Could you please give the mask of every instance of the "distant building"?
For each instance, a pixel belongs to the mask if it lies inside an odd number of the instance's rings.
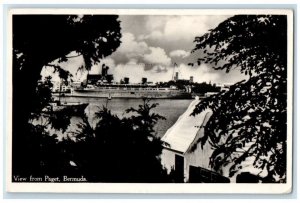
[[[218,83],[217,82],[216,87],[220,87],[220,91],[226,90],[225,91],[229,90],[230,86],[234,85],[232,84],[234,83]]]
[[[70,86],[65,84],[61,84],[61,82],[54,82],[52,90],[52,92],[57,93],[62,92],[60,93],[64,93],[71,92],[71,88]]]
[[[192,91],[192,89],[190,85],[187,85],[185,86],[186,92],[191,93]]]
[[[175,74],[174,80],[177,81],[179,78],[179,73],[177,71]]]
[[[193,83],[193,76],[190,76],[190,83]]]
[[[79,81],[73,81],[71,85],[73,87],[78,88],[82,86],[83,82]]]

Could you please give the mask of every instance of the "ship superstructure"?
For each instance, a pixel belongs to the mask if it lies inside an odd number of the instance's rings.
[[[94,74],[92,75],[88,74],[87,77],[86,82],[76,86],[72,89],[71,94],[72,96],[85,97],[122,98],[174,98],[183,99],[192,97],[190,92],[186,89],[179,89],[175,86],[165,87],[160,87],[155,84],[151,82],[147,82],[147,78],[142,78],[141,83],[130,83],[127,76],[118,83],[114,82],[113,74],[108,74],[108,67],[103,64],[101,74]]]

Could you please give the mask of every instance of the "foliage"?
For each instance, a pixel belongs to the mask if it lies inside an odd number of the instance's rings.
[[[69,72],[62,69],[59,65],[51,64],[52,61],[64,62],[68,60],[70,51],[83,56],[85,63],[85,68],[89,70],[91,66],[112,53],[120,44],[120,26],[117,16],[104,15],[81,16],[53,15],[14,15],[13,20],[13,96],[14,100],[13,131],[13,175],[19,175],[23,177],[49,175],[55,177],[61,177],[65,175],[72,177],[81,177],[82,175],[92,182],[167,182],[167,172],[162,168],[159,158],[162,149],[161,140],[154,135],[153,125],[162,117],[149,111],[158,104],[149,105],[148,100],[136,110],[132,108],[127,111],[135,114],[128,118],[120,118],[112,114],[108,109],[104,108],[97,113],[98,121],[95,129],[91,127],[86,116],[82,115],[82,123],[78,124],[78,129],[75,137],[67,137],[58,142],[57,135],[50,136],[46,129],[50,126],[64,133],[70,124],[71,113],[64,110],[47,114],[41,114],[42,109],[52,101],[51,94],[52,85],[49,78],[35,86],[40,78],[40,73],[43,66],[49,66],[59,73],[60,78],[65,79],[69,78]],[[46,119],[46,125],[36,125],[28,123],[31,113],[35,114],[36,119]]]
[[[68,53],[75,52],[85,58],[85,68],[90,69],[91,65],[98,62],[103,58],[111,54],[119,47],[121,35],[120,32],[120,23],[115,15],[101,15],[79,16],[57,15],[13,15],[13,79],[15,108],[19,108],[23,104],[17,103],[21,101],[29,108],[23,109],[18,109],[18,113],[20,118],[27,120],[29,112],[36,108],[36,104],[21,98],[31,97],[35,98],[36,94],[36,84],[43,66],[51,66],[58,72],[60,77],[66,79],[70,73],[60,68],[60,66],[51,64],[51,62],[58,59],[59,62],[68,61]]]
[[[204,94],[208,92],[220,92],[220,87],[218,87],[214,84],[204,82],[202,83],[194,83],[192,86],[192,92],[202,94]]]
[[[13,92],[15,112],[18,114],[14,116],[16,123],[26,123],[29,115],[36,107],[40,96],[36,94],[36,86],[37,82],[40,77],[40,73],[43,66],[51,66],[58,72],[60,77],[66,79],[70,73],[60,68],[60,66],[51,64],[51,62],[57,59],[61,62],[69,60],[67,56],[70,52],[75,52],[84,57],[85,61],[85,68],[90,69],[91,65],[98,62],[103,58],[111,54],[119,47],[121,35],[120,32],[120,23],[115,15],[72,16],[64,15],[13,15],[13,84],[14,90]],[[28,97],[32,100],[24,99]],[[28,108],[21,108],[25,106]]]
[[[49,125],[53,128],[57,130],[61,130],[64,133],[67,129],[69,126],[71,122],[70,120],[72,116],[72,110],[67,108],[57,111],[55,111],[49,112],[51,113],[47,115],[49,123]],[[44,116],[46,116],[45,114]]]
[[[64,80],[70,74],[58,66],[50,63],[56,59],[60,62],[64,62],[68,60],[68,54],[72,52],[83,56],[85,63],[85,68],[89,70],[91,66],[112,53],[119,47],[121,35],[120,30],[120,23],[117,15],[90,15],[86,16],[54,15],[13,15],[13,114],[13,157],[12,170],[14,175],[22,175],[29,171],[38,171],[41,166],[34,164],[27,164],[23,161],[37,161],[30,152],[37,154],[39,153],[39,146],[45,146],[41,143],[49,142],[42,137],[34,136],[35,132],[34,128],[39,128],[28,123],[29,119],[38,117],[42,109],[50,100],[50,92],[46,84],[37,84],[43,66],[52,66]],[[69,115],[62,113],[53,117],[52,121],[56,127],[65,130],[68,124]],[[54,138],[50,143],[58,141]],[[38,130],[35,134],[42,133]],[[48,155],[50,159],[51,149]],[[37,150],[34,153],[33,149]],[[35,143],[36,146],[31,145]]]
[[[140,105],[138,109],[131,108],[126,111],[136,113],[129,117],[120,118],[112,114],[110,110],[104,107],[97,112],[96,116],[98,120],[95,129],[91,128],[86,118],[82,123],[77,126],[81,129],[76,132],[76,142],[68,142],[72,146],[67,154],[72,154],[73,160],[79,168],[83,175],[91,182],[165,182],[169,181],[166,170],[162,168],[159,157],[162,150],[162,145],[160,139],[154,135],[153,127],[159,119],[164,119],[161,116],[150,112],[157,104],[150,104],[148,100],[144,100],[143,105]]]
[[[150,100],[151,99],[144,98],[143,100],[143,104],[138,106],[140,107],[137,109],[132,108],[132,107],[126,110],[126,113],[134,113],[138,114],[136,115],[131,116],[131,120],[133,123],[135,129],[144,132],[148,133],[147,134],[146,136],[150,136],[152,140],[153,139],[155,138],[153,134],[154,132],[153,127],[156,122],[160,119],[165,120],[165,118],[164,117],[159,115],[159,114],[149,112],[153,109],[160,104],[156,103],[152,103],[151,105],[149,104]]]
[[[234,175],[250,157],[254,158],[253,166],[262,170],[267,170],[268,174],[263,180],[267,182],[282,181],[286,181],[286,175],[287,101],[287,17],[282,15],[238,15],[230,18],[221,23],[215,28],[201,37],[196,37],[194,52],[202,53],[204,56],[198,59],[198,63],[207,63],[212,64],[214,69],[220,69],[229,71],[235,68],[240,68],[241,72],[251,77],[246,81],[242,81],[230,87],[230,91],[224,91],[218,94],[205,99],[197,105],[193,113],[195,115],[207,108],[211,108],[213,113],[206,126],[206,132],[204,137],[198,140],[202,146],[208,141],[214,147],[214,151],[211,157],[211,164],[216,170],[220,170],[227,165],[232,165],[230,169],[230,176]]]
[[[13,15],[13,41],[14,55],[22,54],[19,58],[23,60],[23,67],[30,62],[31,57],[37,56],[42,57],[35,60],[42,60],[44,65],[56,59],[62,62],[67,60],[67,56],[72,50],[79,54],[83,55],[86,60],[86,65],[89,69],[93,63],[97,62],[104,57],[109,55],[116,50],[120,43],[120,36],[121,38],[119,21],[117,20],[118,16],[112,15],[86,15],[82,16],[54,15],[42,15],[38,16],[34,15]]]
[[[42,109],[46,107],[52,100],[52,95],[51,90],[53,87],[53,85],[51,81],[51,76],[45,78],[45,81],[39,81],[36,88],[36,94],[34,95],[35,97],[33,98],[34,106],[35,107],[32,111],[31,114],[32,112],[31,118],[35,118],[40,116],[39,115]]]

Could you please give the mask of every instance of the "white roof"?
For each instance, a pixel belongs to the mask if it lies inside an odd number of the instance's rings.
[[[191,114],[195,108],[195,106],[199,103],[199,99],[197,98],[193,100],[187,109],[178,119],[174,125],[170,128],[168,130],[162,138],[161,140],[169,144],[170,146],[166,145],[163,147],[173,150],[177,151],[184,154],[190,147],[193,143],[196,138],[197,134],[201,127],[204,127],[205,125],[212,113],[211,109],[207,109],[203,111],[195,116],[191,116]]]

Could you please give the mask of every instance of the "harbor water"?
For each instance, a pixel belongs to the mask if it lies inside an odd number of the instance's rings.
[[[80,102],[89,104],[85,110],[85,112],[88,117],[89,121],[92,126],[95,126],[96,122],[95,116],[95,112],[99,111],[103,106],[111,110],[112,113],[120,117],[129,116],[129,115],[125,113],[125,110],[132,107],[137,109],[139,105],[143,104],[143,99],[136,99],[114,98],[110,100],[106,98],[94,98],[72,97],[60,97],[61,102]],[[175,123],[180,115],[186,110],[190,103],[191,103],[192,99],[152,99],[149,103],[158,103],[159,105],[151,111],[165,117],[167,120],[159,120],[154,129],[158,137],[162,137],[167,130]],[[69,128],[63,136],[69,136],[76,127],[77,123],[81,121],[81,118],[77,117],[73,117],[71,120],[71,124]]]

